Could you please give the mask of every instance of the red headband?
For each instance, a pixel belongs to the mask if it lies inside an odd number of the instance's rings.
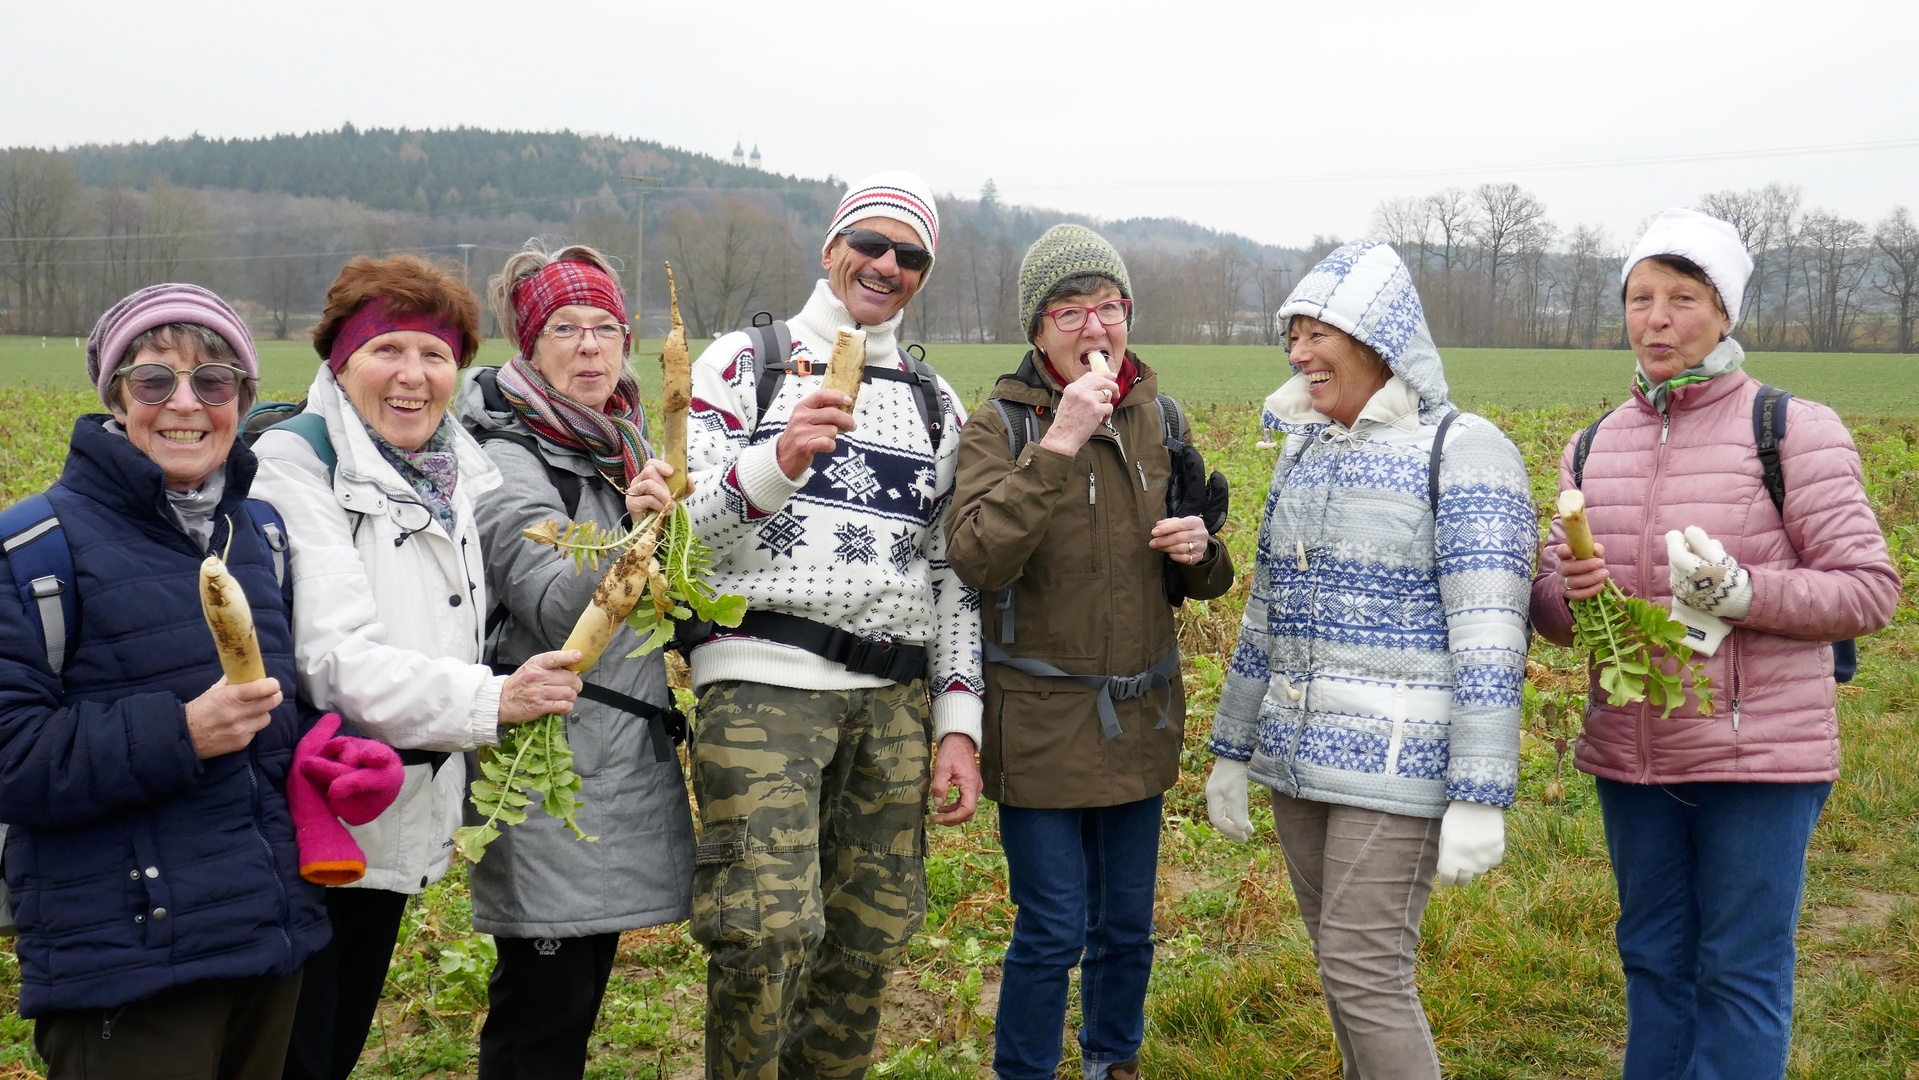
[[[452,351],[456,362],[461,358],[461,334],[456,325],[440,312],[393,314],[387,312],[384,299],[377,297],[366,302],[341,324],[328,357],[328,367],[337,376],[352,355],[372,339],[395,331],[416,331],[428,333],[442,340]]]
[[[533,344],[555,311],[569,305],[588,306],[609,312],[623,324],[627,321],[623,296],[619,287],[607,273],[591,263],[569,259],[551,262],[516,283],[511,293],[521,354],[531,356]],[[623,351],[630,351],[631,336],[629,332]]]

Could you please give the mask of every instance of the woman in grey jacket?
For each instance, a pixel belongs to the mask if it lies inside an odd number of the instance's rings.
[[[689,918],[694,841],[686,789],[668,726],[670,698],[661,653],[627,659],[639,642],[623,626],[587,680],[566,730],[583,786],[580,825],[598,842],[582,843],[558,820],[537,812],[502,833],[471,872],[474,928],[495,935],[499,958],[489,985],[489,1015],[480,1037],[481,1078],[579,1077],[621,931]],[[480,371],[464,385],[457,412],[502,472],[503,483],[480,501],[477,512],[490,595],[496,598],[493,661],[505,668],[564,642],[599,578],[525,538],[521,531],[548,519],[593,522],[605,530],[666,504],[668,465],[652,457],[640,431],[643,415],[637,383],[624,362],[630,343],[620,287],[603,255],[579,245],[551,254],[531,243],[490,283],[495,312],[521,349],[502,369]]]

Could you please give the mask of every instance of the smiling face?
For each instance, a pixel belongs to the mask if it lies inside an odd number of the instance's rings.
[[[418,450],[438,428],[458,382],[458,365],[454,351],[438,337],[422,331],[394,331],[370,339],[348,358],[337,379],[361,417],[383,438],[399,449]]]
[[[566,341],[558,340],[549,332],[537,338],[531,361],[544,379],[561,394],[592,409],[601,409],[617,387],[623,360],[623,348],[619,342],[603,343],[597,333],[587,332]],[[595,327],[618,325],[618,318],[603,309],[580,305],[569,305],[560,308],[548,319],[546,329],[569,323],[589,331]]]
[[[821,258],[831,290],[846,307],[858,326],[872,326],[887,322],[899,313],[920,287],[925,273],[900,269],[891,249],[876,260],[852,249],[843,237],[836,237]],[[919,244],[918,234],[907,224],[890,218],[868,218],[851,223],[851,227],[876,231],[895,241]]]
[[[1314,409],[1350,428],[1369,400],[1392,377],[1388,366],[1357,340],[1331,324],[1303,315],[1291,316],[1288,329],[1289,360],[1296,371],[1304,376]]]
[[[206,406],[195,394],[188,375],[202,359],[170,347],[165,349],[143,348],[123,366],[122,371],[142,363],[161,363],[179,372],[171,398],[159,405],[148,405],[135,400],[122,380],[117,386],[112,414],[131,442],[162,469],[168,489],[185,491],[198,488],[214,471],[224,466],[239,425],[240,406],[237,398],[221,406]]]
[[[1630,341],[1642,372],[1651,383],[1662,383],[1703,360],[1731,330],[1731,322],[1714,287],[1651,258],[1638,262],[1629,275],[1625,290],[1625,314]]]
[[[1071,333],[1060,331],[1050,315],[1042,314],[1038,321],[1038,331],[1032,341],[1052,363],[1059,375],[1069,383],[1083,376],[1089,369],[1085,356],[1094,351],[1105,351],[1110,366],[1116,372],[1125,353],[1128,327],[1124,322],[1108,327],[1096,317],[1089,316],[1079,330]],[[1049,311],[1064,307],[1097,307],[1101,304],[1123,298],[1117,285],[1108,284],[1092,293],[1054,300],[1044,310]]]

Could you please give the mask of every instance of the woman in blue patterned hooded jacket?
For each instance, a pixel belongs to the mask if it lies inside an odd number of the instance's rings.
[[[1389,246],[1356,241],[1320,260],[1280,309],[1295,375],[1266,401],[1264,424],[1285,435],[1263,515],[1252,588],[1210,741],[1217,758],[1207,788],[1209,815],[1220,832],[1241,843],[1251,838],[1247,778],[1271,788],[1275,823],[1303,920],[1315,945],[1326,1001],[1348,1079],[1440,1077],[1438,1058],[1412,978],[1420,920],[1434,883],[1462,888],[1500,862],[1504,849],[1503,811],[1514,801],[1526,646],[1525,620],[1538,532],[1521,454],[1492,423],[1451,406],[1442,365],[1406,268]]]

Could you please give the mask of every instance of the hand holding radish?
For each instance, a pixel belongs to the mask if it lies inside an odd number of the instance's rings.
[[[662,458],[648,459],[625,494],[625,504],[628,514],[636,521],[648,514],[663,510],[672,504],[670,479],[675,473],[674,467]]]
[[[574,709],[577,695],[582,686],[580,678],[567,667],[583,659],[578,650],[559,650],[534,655],[509,677],[502,689],[498,711],[499,724],[504,725],[523,723],[549,714],[570,712]]]
[[[1091,370],[1066,387],[1051,426],[1040,442],[1046,449],[1068,456],[1075,456],[1092,435],[1113,413],[1118,384],[1113,375]]]
[[[1555,550],[1558,560],[1556,571],[1561,581],[1561,592],[1569,601],[1587,599],[1601,592],[1610,578],[1605,562],[1603,544],[1595,543],[1593,547],[1593,558],[1578,560],[1569,544],[1559,544]]]
[[[853,401],[841,391],[822,388],[801,400],[795,408],[777,443],[777,457],[782,470],[789,479],[796,479],[811,467],[816,453],[833,453],[839,433],[854,430],[856,425],[849,410]]]
[[[197,759],[206,760],[246,748],[256,734],[270,723],[270,713],[284,700],[276,679],[268,677],[234,686],[224,677],[185,707],[187,726]]]

